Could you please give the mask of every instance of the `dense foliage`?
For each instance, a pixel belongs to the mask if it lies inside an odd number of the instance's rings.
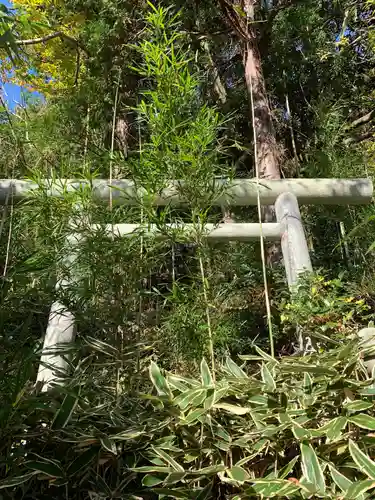
[[[0,177],[32,180],[38,188],[20,203],[6,195],[0,221],[0,402],[0,496],[5,499],[194,498],[370,498],[375,484],[373,386],[364,364],[372,349],[357,342],[356,333],[374,320],[374,207],[301,207],[316,275],[302,277],[298,288],[290,295],[280,263],[264,271],[264,256],[256,243],[207,243],[207,223],[259,221],[257,208],[217,206],[216,201],[227,189],[215,180],[254,176],[257,172],[254,148],[265,139],[259,131],[265,127],[281,174],[286,177],[372,177],[374,166],[374,1],[303,1],[197,0],[148,2],[143,0],[16,0],[11,8],[0,5],[0,52],[3,79],[41,93],[41,99],[26,91],[22,102],[12,107],[2,93],[0,113]],[[63,382],[44,394],[35,383],[50,307],[57,300],[75,315],[77,334],[74,346],[62,346],[70,369]],[[107,204],[95,198],[92,183],[96,178],[131,179],[142,194],[134,206],[118,205],[116,188]],[[187,202],[183,208],[168,204],[157,209],[153,202],[171,178],[181,180],[176,189]],[[76,178],[85,182],[73,193],[61,185],[62,197],[50,197],[43,179]],[[249,53],[262,64],[263,72],[256,73],[263,91],[249,95]],[[308,354],[296,352],[297,334],[311,337],[316,351]],[[129,237],[119,237],[113,224],[140,224]],[[267,109],[264,123],[251,120],[251,96],[256,109]],[[180,228],[184,222],[190,225],[187,233]]]

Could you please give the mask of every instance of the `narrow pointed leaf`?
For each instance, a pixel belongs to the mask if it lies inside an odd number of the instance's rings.
[[[68,476],[72,476],[74,475],[84,468],[89,466],[94,458],[98,455],[98,448],[94,447],[90,448],[81,455],[74,460],[68,468],[67,470],[67,474]]]
[[[184,468],[178,463],[168,454],[163,450],[159,448],[155,448],[154,446],[151,446],[151,449],[161,458],[166,462],[176,471],[180,472],[184,472]]]
[[[226,366],[231,374],[235,377],[238,378],[248,378],[247,374],[230,358],[228,356],[226,359]]]
[[[350,487],[347,491],[345,496],[344,499],[357,500],[362,500],[363,498],[363,494],[370,490],[371,489],[375,488],[375,481],[371,480],[365,480],[352,484]]]
[[[213,381],[211,373],[206,361],[204,357],[201,362],[200,368],[202,381],[202,385],[206,387],[212,387],[213,385]]]
[[[55,429],[64,428],[68,423],[71,417],[78,402],[79,398],[79,391],[77,395],[73,394],[67,394],[64,399],[59,409],[56,413],[52,423],[52,428]]]
[[[219,403],[212,406],[216,409],[222,409],[231,413],[238,415],[245,415],[245,414],[250,412],[251,408],[236,406],[238,405],[234,405],[223,403]]]
[[[0,481],[0,489],[10,488],[14,488],[14,487],[22,484],[27,482],[32,479],[34,475],[38,474],[38,471],[32,471],[32,472],[19,476],[9,478],[5,479],[2,481]]]
[[[366,454],[362,452],[356,444],[351,440],[349,440],[349,450],[350,454],[354,461],[362,472],[372,479],[375,479],[375,463]]]
[[[262,380],[266,387],[266,391],[273,392],[276,388],[276,384],[274,379],[267,365],[263,363],[261,369]]]
[[[250,478],[249,474],[246,471],[246,470],[241,467],[237,466],[233,467],[227,471],[228,476],[232,479],[238,482],[244,482]]]
[[[354,412],[357,411],[363,411],[373,407],[373,403],[365,401],[359,400],[348,403],[343,407],[347,410],[349,410]]]
[[[153,487],[163,482],[163,479],[151,474],[147,474],[147,475],[143,477],[142,481],[142,485],[148,487]]]
[[[312,483],[316,489],[315,491],[321,494],[325,493],[326,486],[325,485],[324,475],[317,456],[310,444],[301,443],[300,446],[301,450],[302,468],[303,473],[309,483]]]
[[[352,481],[347,478],[331,465],[328,465],[332,478],[335,483],[340,489],[343,493],[346,493],[352,484],[353,484]]]
[[[42,473],[48,476],[55,477],[59,478],[64,477],[64,473],[63,469],[56,464],[54,463],[48,462],[34,461],[30,461],[26,463],[26,467],[29,469]]]
[[[149,371],[151,380],[157,391],[159,395],[166,395],[166,396],[170,395],[170,391],[166,378],[162,375],[160,370],[158,366],[155,362],[152,361],[150,365]]]
[[[375,430],[375,418],[369,415],[365,414],[357,414],[359,415],[354,415],[348,419],[350,422],[364,429],[373,430]]]

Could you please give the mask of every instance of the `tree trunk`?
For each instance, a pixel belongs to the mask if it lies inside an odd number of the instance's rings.
[[[245,74],[246,82],[249,93],[252,97],[252,101],[254,108],[254,125],[257,150],[256,159],[260,178],[271,179],[280,179],[279,159],[278,148],[275,133],[272,122],[271,114],[266,93],[264,77],[263,77],[259,52],[256,46],[256,41],[254,37],[252,40],[246,43],[243,56],[244,60]]]

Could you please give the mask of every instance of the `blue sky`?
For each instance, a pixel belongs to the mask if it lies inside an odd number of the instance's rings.
[[[1,82],[1,88],[4,98],[8,104],[11,109],[14,109],[17,103],[22,103],[23,99],[23,94],[24,92],[22,88],[16,85],[8,83]],[[10,8],[12,3],[7,0],[0,0],[0,4],[2,4]]]

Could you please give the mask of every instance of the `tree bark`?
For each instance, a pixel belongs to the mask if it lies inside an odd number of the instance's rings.
[[[255,7],[258,0],[240,0],[240,4],[235,0],[220,0],[220,4],[228,20],[242,41],[243,60],[246,83],[253,110],[254,126],[254,139],[256,143],[256,169],[260,179],[280,179],[279,150],[266,91],[266,86],[262,70],[260,53],[258,48],[255,15]],[[265,206],[263,210],[263,217],[265,222],[271,222],[275,220],[275,211],[274,206]],[[275,248],[269,248],[267,261],[271,264],[279,259],[280,251]]]

